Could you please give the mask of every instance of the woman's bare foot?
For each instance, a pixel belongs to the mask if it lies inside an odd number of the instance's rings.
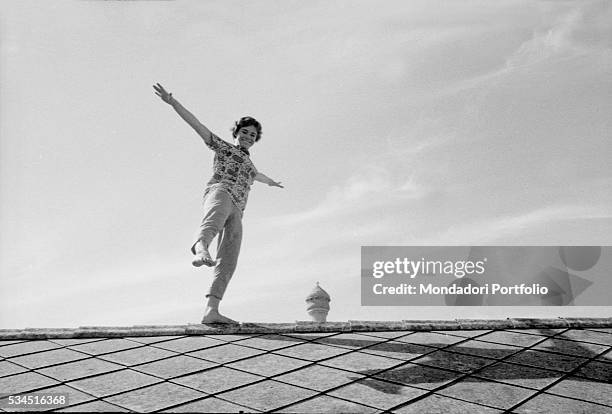
[[[196,254],[192,260],[192,265],[196,267],[201,267],[199,266],[205,265],[209,267],[211,267],[215,265],[215,260],[213,260],[209,252],[205,249],[200,249]]]
[[[209,310],[204,316],[201,323],[204,324],[216,323],[231,324],[239,324],[239,322],[233,320],[220,314],[217,310]]]

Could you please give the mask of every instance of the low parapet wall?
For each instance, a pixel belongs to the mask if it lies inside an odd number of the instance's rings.
[[[206,325],[198,324],[176,325],[144,325],[116,327],[90,326],[75,328],[43,328],[9,329],[0,330],[0,340],[25,340],[106,337],[110,338],[119,337],[166,336],[234,334],[330,332],[423,331],[503,329],[602,328],[612,328],[612,318],[560,318],[546,319],[524,318],[510,318],[499,320],[478,319],[378,321],[356,321],[319,323],[307,321],[297,321],[293,323],[257,323],[249,322],[233,325],[212,324]]]

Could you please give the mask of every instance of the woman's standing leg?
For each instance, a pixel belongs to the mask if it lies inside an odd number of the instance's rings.
[[[219,236],[219,245],[217,253],[217,262],[214,271],[214,279],[206,296],[208,300],[207,305],[202,323],[212,323],[216,322],[227,323],[236,323],[236,322],[221,315],[218,310],[219,304],[223,297],[228,284],[231,279],[236,268],[242,239],[242,215],[238,207],[232,204],[232,211],[225,222],[225,226]]]

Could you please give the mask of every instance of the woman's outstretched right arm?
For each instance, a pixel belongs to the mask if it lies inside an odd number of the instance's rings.
[[[161,84],[158,83],[152,87],[157,91],[155,93],[165,102],[172,106],[179,115],[183,119],[199,134],[207,145],[212,144],[212,133],[190,112],[179,103],[176,99],[172,97],[172,94],[166,91]]]

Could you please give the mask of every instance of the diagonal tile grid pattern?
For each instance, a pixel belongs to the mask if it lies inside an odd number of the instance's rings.
[[[66,392],[71,405],[57,408],[61,412],[93,411],[136,412],[266,412],[293,413],[316,412],[402,413],[443,412],[497,413],[568,412],[612,413],[612,330],[604,328],[580,329],[539,329],[463,330],[419,332],[404,331],[219,335],[29,340],[0,340],[0,395],[41,392]],[[10,411],[4,403],[1,410]]]

